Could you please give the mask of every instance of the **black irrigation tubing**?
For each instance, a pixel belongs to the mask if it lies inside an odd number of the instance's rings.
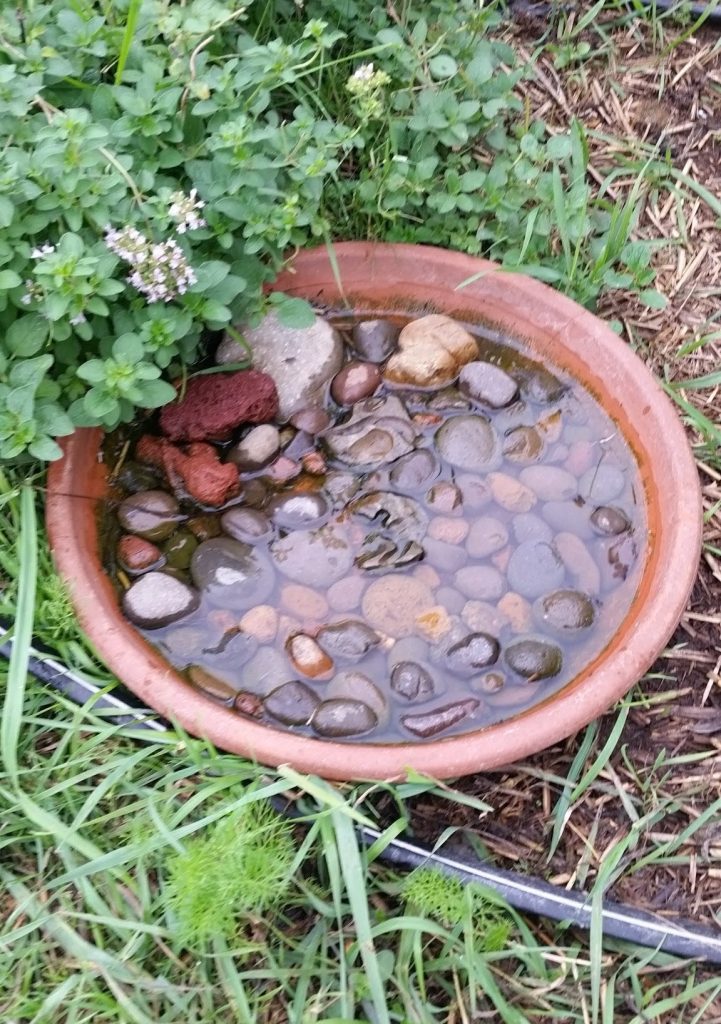
[[[474,857],[434,850],[396,837],[382,849],[378,859],[404,869],[432,868],[467,883],[482,884],[497,893],[516,909],[587,929],[591,927],[593,911],[590,897],[582,892],[567,890],[536,878],[494,867]],[[603,899],[600,909],[603,935],[678,956],[721,963],[721,934],[682,919],[668,919]],[[80,676],[38,645],[30,651],[29,673],[62,693],[78,705],[93,700],[93,708],[107,712],[116,724],[163,733],[170,727],[150,711],[134,703],[134,698],[124,690],[119,696]],[[363,844],[369,847],[382,836],[381,830],[358,824],[356,833]],[[0,623],[0,655],[9,659],[12,647],[8,628]]]
[[[721,24],[721,5],[702,3],[683,3],[678,0],[642,0],[644,7],[661,12],[668,12],[676,8],[694,20],[704,18],[704,24]],[[517,13],[534,15],[540,18],[555,12],[569,13],[575,11],[582,14],[586,5],[574,3],[536,2],[532,0],[508,0],[507,5],[510,13]]]

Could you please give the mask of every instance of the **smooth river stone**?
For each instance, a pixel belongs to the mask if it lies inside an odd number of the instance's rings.
[[[493,426],[485,417],[477,415],[460,415],[446,421],[437,431],[435,437],[436,446],[441,456],[452,465],[460,469],[476,472],[483,472],[496,466],[500,457],[499,441]]]
[[[550,542],[553,537],[553,531],[549,525],[537,515],[529,512],[516,515],[511,522],[514,537],[517,543],[522,543],[526,541],[539,541]]]
[[[380,643],[381,637],[364,622],[356,620],[346,620],[322,627],[317,634],[317,640],[319,644],[327,654],[336,660],[357,661],[364,657],[369,651]]]
[[[472,522],[466,542],[466,548],[470,556],[474,558],[485,558],[503,548],[508,542],[509,537],[507,528],[501,521],[494,517],[488,516],[480,516]]]
[[[524,597],[510,590],[500,600],[497,605],[498,612],[503,615],[510,624],[513,633],[526,633],[531,629],[532,621],[532,609],[530,604]]]
[[[329,678],[334,668],[334,663],[319,645],[315,639],[305,634],[299,633],[289,637],[286,643],[286,650],[293,665],[299,673],[310,678]]]
[[[485,633],[496,637],[509,623],[509,619],[503,611],[489,602],[477,600],[469,600],[464,604],[461,614],[462,621],[473,633]]]
[[[452,620],[447,610],[439,605],[437,605],[418,616],[416,620],[416,631],[431,643],[436,643],[449,633],[452,627]]]
[[[433,680],[429,672],[421,665],[412,661],[400,661],[392,667],[390,683],[393,692],[409,701],[423,701],[433,696],[434,692]]]
[[[265,646],[258,649],[252,658],[243,667],[240,680],[243,690],[262,696],[266,695],[283,681],[287,681],[293,674],[284,655],[279,651],[273,648]]]
[[[327,591],[327,599],[330,606],[335,612],[346,612],[357,609],[360,604],[361,598],[368,581],[358,576],[348,576],[333,584]]]
[[[279,416],[282,421],[290,419],[296,412],[315,407],[322,407],[327,383],[341,368],[343,361],[343,343],[339,334],[322,317],[317,317],[309,328],[292,328],[283,324],[275,311],[270,311],[257,327],[243,327],[242,333],[253,354],[253,367],[269,375],[275,383],[279,401]],[[246,358],[247,350],[227,336],[221,343],[216,353],[216,363],[223,364]]]
[[[567,390],[566,386],[549,372],[538,366],[530,370],[518,370],[518,374],[520,380],[523,397],[538,404],[549,404],[558,402]]]
[[[503,442],[503,453],[505,457],[513,462],[524,464],[536,462],[541,456],[544,446],[543,439],[537,430],[533,427],[521,425],[508,431]]]
[[[579,491],[582,496],[595,505],[604,504],[618,497],[624,491],[626,480],[624,472],[617,467],[602,460],[599,465],[589,468],[581,477],[579,483]]]
[[[367,704],[357,700],[341,698],[324,701],[318,707],[311,722],[312,726],[317,733],[322,736],[341,738],[364,734],[375,728],[378,722],[377,716]]]
[[[236,464],[241,472],[248,472],[260,469],[266,465],[275,457],[280,447],[280,435],[277,427],[271,424],[262,424],[250,430],[243,439],[230,449],[226,459]]]
[[[237,691],[227,682],[200,666],[194,665],[188,668],[188,676],[193,686],[207,696],[226,704],[230,704],[235,698]]]
[[[336,699],[340,698],[360,701],[370,707],[380,723],[386,717],[388,709],[388,703],[386,698],[377,686],[363,673],[353,669],[338,672],[328,685],[326,692],[328,699]]]
[[[285,583],[281,589],[280,597],[283,608],[290,614],[305,622],[322,622],[328,614],[328,603],[324,595],[313,589],[297,583]]]
[[[349,406],[371,395],[377,388],[381,381],[381,376],[377,366],[370,362],[350,361],[338,372],[331,383],[330,392],[332,398],[339,406]]]
[[[501,368],[491,363],[482,361],[473,361],[468,363],[461,369],[458,386],[460,391],[474,400],[495,409],[500,409],[510,404],[516,396],[518,389],[516,382]]]
[[[180,529],[170,536],[163,546],[163,556],[168,567],[182,571],[188,569],[194,551],[197,546],[198,541],[191,531]]]
[[[576,534],[569,532],[559,532],[554,539],[554,545],[560,556],[575,586],[583,592],[592,595],[599,594],[601,587],[601,573],[597,563],[583,542]]]
[[[316,530],[293,532],[271,544],[270,549],[274,564],[280,573],[292,580],[316,588],[324,588],[345,576],[353,565],[353,552],[345,530],[339,526],[327,525]]]
[[[462,568],[467,562],[467,554],[464,548],[458,545],[445,542],[426,537],[423,541],[423,547],[425,551],[426,563],[442,573],[452,573]]]
[[[540,510],[543,519],[557,532],[570,532],[575,534],[579,537],[588,539],[595,535],[590,522],[589,508],[587,504],[579,505],[572,501],[549,501],[544,504]]]
[[[500,651],[500,646],[496,638],[486,633],[476,632],[468,635],[447,650],[445,660],[447,666],[449,670],[459,675],[469,677],[475,674],[477,670],[493,664],[497,661]]]
[[[478,343],[464,327],[452,318],[443,314],[430,314],[411,321],[400,332],[398,343],[401,350],[415,349],[420,345],[431,342],[448,353],[459,367],[478,357]]]
[[[556,675],[561,671],[563,659],[561,649],[556,645],[546,640],[532,637],[527,637],[512,641],[505,649],[504,656],[507,663],[516,673],[527,679],[532,680],[548,678]]]
[[[412,451],[416,436],[415,428],[410,421],[399,417],[382,417],[378,419],[365,419],[333,428],[321,436],[330,456],[349,466],[369,468],[391,462]]]
[[[192,556],[190,570],[195,584],[213,604],[235,610],[244,610],[264,602],[273,590],[275,574],[265,554],[247,544],[228,538],[221,537],[200,543]]]
[[[361,484],[360,478],[356,475],[349,472],[345,472],[336,471],[327,474],[324,484],[324,491],[335,504],[344,504],[351,500],[360,488]]]
[[[131,574],[139,574],[148,571],[153,568],[158,568],[164,561],[162,552],[155,544],[138,536],[127,534],[120,538],[116,550],[116,554],[120,567]]]
[[[528,541],[519,545],[512,554],[507,567],[507,576],[509,587],[525,597],[534,598],[560,587],[565,577],[565,566],[554,545],[539,541]]]
[[[394,490],[413,493],[426,490],[438,474],[440,469],[438,461],[433,452],[427,449],[418,449],[407,454],[396,461],[390,471],[389,478]]]
[[[428,536],[436,540],[451,544],[461,544],[466,538],[470,528],[468,522],[462,518],[440,517],[440,516],[431,520],[428,527]]]
[[[272,525],[266,515],[254,509],[236,507],[226,511],[220,518],[220,524],[222,531],[232,538],[241,542],[251,544],[257,543],[270,537],[273,531]]]
[[[466,603],[466,598],[456,590],[448,586],[443,586],[438,589],[436,593],[436,598],[439,604],[443,606],[452,615],[460,614]]]
[[[320,699],[312,689],[302,682],[297,680],[292,680],[282,684],[271,692],[264,700],[264,709],[270,716],[287,725],[305,725],[309,724],[320,703]]]
[[[579,492],[578,482],[574,476],[561,468],[553,466],[530,466],[521,470],[519,477],[522,483],[529,487],[541,501],[563,501],[573,499]]]
[[[459,487],[449,481],[441,481],[430,488],[425,497],[425,501],[435,512],[439,513],[460,515],[462,511],[463,497]]]
[[[520,513],[527,512],[537,504],[537,498],[533,491],[516,478],[501,472],[488,473],[487,480],[494,501],[502,508],[511,513]]]
[[[378,364],[385,362],[396,349],[400,328],[387,320],[377,319],[356,323],[351,332],[352,346],[354,350],[362,359]]]
[[[150,571],[140,578],[124,593],[122,601],[123,612],[130,621],[141,627],[151,629],[166,626],[193,612],[199,605],[199,595],[189,586],[172,576],[162,572]]]
[[[591,523],[598,533],[609,536],[619,535],[630,529],[631,524],[629,519],[622,510],[614,507],[606,506],[600,506],[593,511],[590,518]]]
[[[409,636],[414,630],[417,617],[435,605],[431,589],[420,581],[412,578],[388,575],[372,582],[363,596],[362,609],[365,618],[371,627],[386,635],[396,638]]]
[[[256,639],[261,643],[269,643],[275,638],[278,628],[279,617],[277,611],[270,605],[262,604],[250,608],[241,618],[239,624],[241,630]]]
[[[455,359],[440,346],[431,341],[417,343],[412,349],[395,352],[388,361],[383,372],[383,379],[390,383],[407,387],[440,388],[450,383],[457,377],[458,365]]]
[[[401,717],[401,724],[409,731],[423,738],[427,738],[449,729],[452,726],[472,715],[480,706],[480,701],[470,698],[419,714],[405,715]]]
[[[480,600],[498,600],[506,588],[505,580],[498,570],[490,566],[465,566],[455,573],[453,582],[456,589],[469,598]]]
[[[140,536],[147,540],[155,542],[165,539],[174,531],[180,518],[178,502],[172,495],[160,490],[149,490],[135,493],[124,500],[117,509],[117,517],[123,529],[132,534]]]
[[[318,526],[327,516],[330,510],[327,500],[320,493],[292,492],[279,494],[268,503],[267,511],[274,523],[284,529],[293,530],[302,530]]]
[[[561,635],[578,632],[591,626],[595,618],[595,610],[592,602],[586,594],[575,590],[566,589],[553,592],[537,600],[534,605],[534,612],[540,625],[548,628]]]

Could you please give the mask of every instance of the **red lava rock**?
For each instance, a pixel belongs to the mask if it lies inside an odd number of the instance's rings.
[[[161,430],[172,441],[226,440],[241,423],[264,423],[272,420],[278,412],[278,399],[275,383],[269,375],[256,370],[243,370],[233,373],[213,374],[193,378],[188,383],[183,400],[165,406],[160,415]]]
[[[188,445],[184,450],[165,439],[146,435],[140,439],[136,448],[136,455],[139,460],[162,468],[173,489],[182,486],[186,492],[204,506],[219,507],[240,493],[241,487],[237,467],[231,463],[221,463],[218,454],[212,446],[198,442]]]
[[[147,571],[158,564],[162,559],[162,554],[158,547],[149,541],[138,536],[128,535],[123,535],[118,542],[117,553],[118,561],[125,570],[132,573],[141,573]]]

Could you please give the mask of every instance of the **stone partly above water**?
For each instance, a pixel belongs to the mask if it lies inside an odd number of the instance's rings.
[[[504,654],[507,664],[518,674],[527,679],[543,679],[557,675],[561,670],[563,658],[561,650],[558,646],[540,638],[523,638],[514,641],[506,647]]]
[[[277,570],[290,579],[315,587],[326,587],[345,576],[353,563],[353,552],[346,532],[342,526],[326,525],[317,529],[293,532],[271,543],[270,552]]]
[[[353,349],[364,360],[377,364],[384,363],[393,353],[397,346],[400,328],[386,320],[368,320],[358,323],[353,327],[351,335]]]
[[[324,701],[319,705],[312,719],[312,726],[319,735],[331,738],[340,738],[361,735],[369,732],[376,727],[378,720],[376,715],[369,706],[361,701],[347,698],[339,698]]]
[[[317,316],[312,326],[305,328],[292,328],[284,325],[275,312],[269,312],[257,327],[244,327],[241,332],[252,352],[254,367],[269,375],[274,380],[278,395],[280,420],[286,421],[299,411],[322,406],[328,381],[341,369],[343,358],[343,346],[339,333],[326,321]],[[221,343],[216,353],[216,362],[223,364],[246,358],[248,352],[230,337],[226,337]]]
[[[118,506],[117,516],[121,526],[130,533],[154,542],[165,539],[172,533],[180,519],[178,502],[173,496],[159,490],[133,493]]]
[[[591,626],[595,618],[595,610],[592,602],[586,594],[572,590],[557,590],[537,600],[534,609],[541,624],[560,634],[574,633]]]
[[[494,468],[500,460],[500,450],[499,439],[491,422],[483,416],[475,415],[460,415],[447,420],[438,430],[435,437],[436,446],[441,456],[453,466],[471,472],[482,472]]]
[[[123,611],[127,618],[136,625],[150,629],[162,628],[188,615],[199,606],[199,594],[186,584],[167,573],[151,571],[139,578],[124,594],[122,602]]]
[[[383,375],[385,380],[393,384],[414,387],[441,388],[453,382],[458,375],[460,368],[478,355],[478,345],[474,338],[459,324],[451,318],[440,314],[432,314],[410,322],[402,330],[398,340],[399,350],[388,360]]]
[[[345,620],[322,627],[317,636],[317,640],[322,649],[335,660],[357,661],[364,657],[369,651],[380,643],[380,636],[364,622],[355,620]]]
[[[307,725],[311,720],[320,703],[320,699],[310,687],[297,680],[293,680],[282,684],[271,692],[265,699],[263,703],[265,709],[272,717],[286,725]]]
[[[196,548],[191,561],[191,573],[195,584],[215,606],[237,610],[245,610],[264,602],[272,592],[274,584],[274,574],[268,558],[259,549],[233,539],[221,537],[203,542]]]
[[[462,368],[459,378],[459,390],[475,401],[494,409],[500,409],[510,404],[516,396],[518,391],[518,385],[504,370],[488,362],[473,361],[468,363]]]
[[[444,731],[473,714],[480,706],[480,701],[470,698],[423,713],[415,714],[408,714],[401,717],[401,723],[408,731],[423,738],[428,738]]]

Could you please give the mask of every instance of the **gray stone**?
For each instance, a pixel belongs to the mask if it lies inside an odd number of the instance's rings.
[[[350,699],[362,702],[371,708],[380,723],[386,718],[388,709],[387,699],[376,685],[363,673],[353,669],[338,672],[328,685],[326,692],[328,699]]]
[[[235,610],[245,610],[255,605],[263,603],[273,590],[275,576],[272,566],[264,553],[242,542],[224,537],[204,541],[196,548],[191,560],[191,574],[196,585],[214,605]]]
[[[446,421],[437,431],[435,437],[437,449],[442,457],[452,465],[458,468],[475,472],[486,471],[495,467],[500,462],[500,449],[499,440],[492,424],[485,417],[477,415],[460,415]]]
[[[265,540],[270,537],[273,531],[271,523],[263,513],[251,508],[236,507],[226,511],[221,517],[220,524],[223,532],[232,538],[241,542],[253,544]]]
[[[614,507],[606,506],[600,506],[594,510],[591,515],[590,520],[595,529],[601,534],[611,536],[620,534],[629,530],[631,525],[630,520],[622,510]]]
[[[528,512],[514,516],[511,525],[516,542],[520,544],[526,541],[539,541],[550,542],[553,537],[553,530],[545,521],[535,514]]]
[[[320,699],[312,689],[300,681],[293,680],[282,684],[271,692],[264,700],[264,709],[270,716],[287,725],[308,725],[320,703]]]
[[[122,605],[123,611],[127,618],[136,625],[150,629],[166,626],[189,614],[199,606],[199,595],[191,588],[181,581],[166,573],[151,571],[133,583],[123,596]]]
[[[503,523],[495,517],[487,516],[480,516],[472,522],[466,542],[466,548],[470,556],[476,558],[485,558],[503,548],[508,542],[509,537],[507,529]]]
[[[326,587],[345,576],[353,563],[353,552],[345,531],[341,526],[326,525],[315,530],[294,532],[270,544],[270,551],[277,569],[286,577],[314,588]]]
[[[618,497],[624,491],[626,481],[624,472],[616,466],[606,461],[601,461],[598,465],[591,467],[581,477],[579,483],[579,491],[582,496],[595,505],[604,504]]]
[[[328,473],[325,478],[324,485],[324,491],[335,504],[343,504],[349,501],[356,494],[360,487],[361,483],[360,478],[356,475],[346,472],[337,471]]]
[[[438,604],[445,608],[451,615],[456,615],[460,613],[466,604],[466,597],[451,587],[443,586],[438,589],[436,593]]]
[[[121,526],[128,532],[154,542],[167,538],[173,531],[182,517],[179,513],[178,503],[172,495],[160,490],[152,490],[138,492],[126,498],[118,507],[117,516]]]
[[[528,541],[519,545],[512,554],[507,567],[507,577],[510,588],[525,597],[535,598],[560,587],[565,578],[565,567],[554,545],[540,541]]]
[[[440,572],[454,572],[462,568],[467,562],[467,553],[462,546],[441,541],[426,537],[423,542],[427,563]]]
[[[396,417],[382,417],[352,421],[340,427],[331,428],[320,437],[330,456],[349,466],[372,468],[395,460],[413,450],[416,437],[416,430],[409,420]]]
[[[499,409],[509,405],[517,395],[518,387],[514,379],[499,367],[491,363],[483,361],[468,362],[462,369],[459,378],[459,388],[462,393],[467,395],[476,401],[495,409]]]
[[[478,600],[495,600],[500,598],[506,588],[504,578],[498,570],[491,566],[465,566],[456,572],[454,578],[454,586],[463,594],[470,598]]]
[[[579,505],[572,501],[551,501],[545,503],[541,509],[541,514],[544,520],[557,532],[571,532],[582,538],[589,538],[593,536],[594,532],[590,522],[590,511],[589,506],[585,504]]]
[[[279,418],[286,421],[299,410],[322,406],[327,383],[341,367],[343,360],[343,345],[339,333],[320,317],[316,317],[314,324],[308,328],[294,328],[283,325],[276,312],[270,311],[257,327],[244,327],[241,332],[253,353],[253,367],[269,375],[275,382],[279,400]],[[237,361],[246,357],[246,350],[227,335],[216,352],[216,362],[220,364]]]
[[[389,321],[380,319],[363,321],[354,325],[351,336],[353,349],[360,357],[370,362],[379,364],[385,362],[396,349],[400,328]]]
[[[578,493],[578,482],[572,474],[562,468],[554,466],[530,466],[521,470],[519,477],[522,483],[531,489],[541,501],[564,501],[573,499]]]
[[[423,738],[427,738],[447,730],[472,715],[480,706],[480,701],[470,698],[420,714],[406,715],[401,717],[401,724],[411,732]]]
[[[563,659],[562,652],[558,646],[544,639],[528,637],[512,641],[507,647],[504,653],[505,660],[514,672],[530,680],[536,680],[555,676],[561,671]]]
[[[266,465],[274,458],[280,447],[280,435],[277,427],[271,424],[262,424],[251,429],[244,438],[230,449],[226,459],[236,464],[241,472],[258,470]]]
[[[360,701],[349,699],[339,698],[324,701],[318,706],[311,723],[313,728],[319,735],[339,738],[365,734],[376,727],[378,720],[376,715],[368,705]]]
[[[241,685],[244,690],[263,696],[278,686],[281,682],[289,680],[293,674],[285,656],[279,651],[267,646],[261,646],[247,664],[243,667],[240,680]]]
[[[448,649],[445,658],[446,664],[450,671],[462,676],[469,677],[476,674],[477,670],[493,664],[497,661],[500,651],[500,646],[496,638],[486,633],[476,632],[468,635]]]
[[[293,530],[301,530],[319,526],[327,517],[330,511],[329,503],[321,493],[296,492],[280,493],[267,504],[267,511],[275,524],[284,529]]]
[[[365,623],[357,620],[345,620],[321,628],[317,635],[317,641],[326,653],[335,660],[358,661],[380,642],[380,636]]]
[[[433,680],[430,674],[423,666],[411,661],[400,661],[392,668],[390,680],[391,689],[398,695],[410,701],[422,701],[434,695],[434,687]]]
[[[569,589],[555,591],[538,599],[534,605],[534,613],[540,625],[547,628],[560,635],[572,634],[589,627],[593,624],[595,617],[595,610],[592,602],[586,594]]]
[[[424,491],[431,483],[439,473],[440,467],[437,459],[433,452],[428,449],[418,449],[407,454],[396,461],[389,475],[390,482],[394,489],[404,492],[412,492]]]

